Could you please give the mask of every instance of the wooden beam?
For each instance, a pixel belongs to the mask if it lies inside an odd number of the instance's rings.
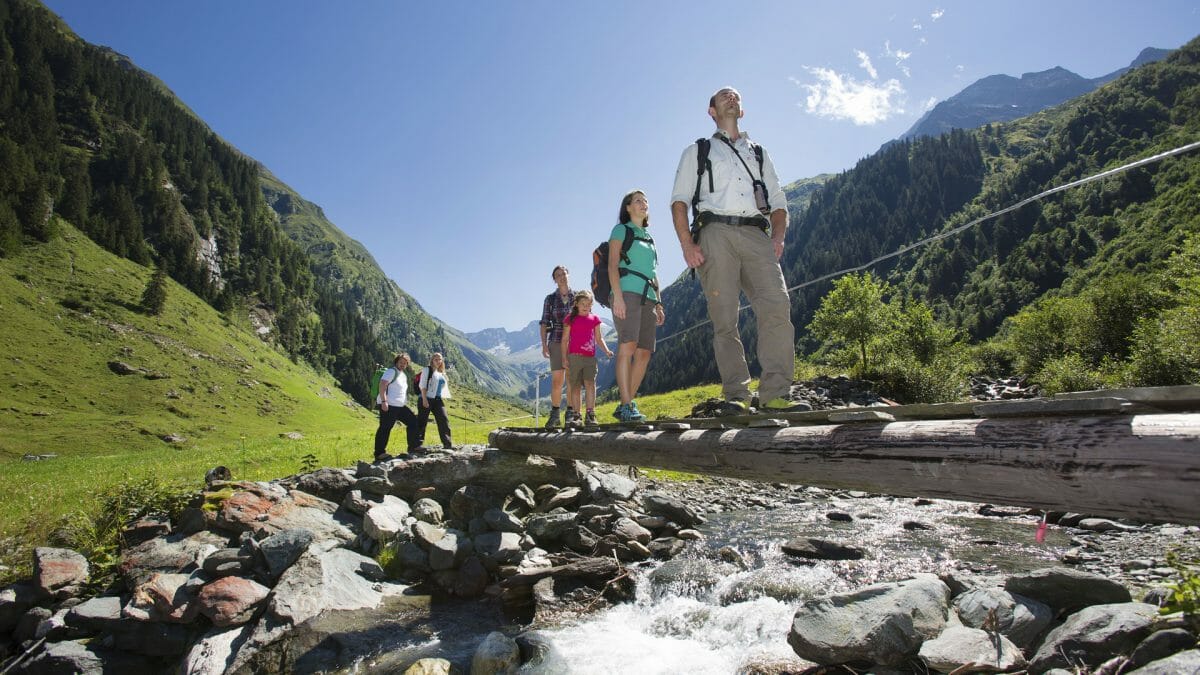
[[[1200,524],[1200,413],[1165,414],[867,422],[774,428],[712,429],[552,433],[535,430],[496,430],[490,437],[491,446],[513,452],[749,479],[898,495],[934,497],[1135,519],[1142,521]]]

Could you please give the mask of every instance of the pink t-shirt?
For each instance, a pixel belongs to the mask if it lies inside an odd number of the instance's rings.
[[[599,316],[595,314],[579,315],[572,319],[568,316],[564,321],[564,326],[570,326],[570,337],[568,347],[568,353],[594,357],[597,347],[595,339],[595,328],[601,324]]]

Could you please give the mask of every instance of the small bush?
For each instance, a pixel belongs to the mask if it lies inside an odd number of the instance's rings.
[[[390,579],[402,579],[404,571],[399,559],[398,554],[400,543],[396,541],[385,543],[381,548],[375,559]]]
[[[927,366],[912,358],[891,357],[870,374],[870,378],[878,383],[880,394],[902,403],[935,403],[957,401],[965,398],[969,388],[970,361],[953,351],[936,356]]]
[[[999,340],[993,340],[972,347],[970,351],[970,357],[974,363],[974,369],[976,373],[996,378],[1007,377],[1016,371],[1016,355],[1012,347],[1006,342]]]
[[[1077,353],[1073,352],[1046,361],[1040,371],[1032,379],[1041,386],[1044,395],[1052,395],[1056,393],[1074,391],[1088,391],[1104,387],[1104,379],[1098,372],[1091,369],[1085,359]]]
[[[1166,558],[1167,564],[1176,571],[1178,580],[1168,585],[1167,589],[1170,593],[1166,598],[1160,609],[1160,613],[1167,614],[1182,612],[1186,621],[1195,629],[1200,626],[1200,557],[1195,550],[1188,554],[1177,549],[1168,552]]]
[[[1200,307],[1188,305],[1173,308],[1163,312],[1156,318],[1142,321],[1135,330],[1132,349],[1127,371],[1127,379],[1133,384],[1143,386],[1157,386],[1190,384],[1200,382]]]
[[[74,549],[86,557],[91,567],[89,586],[92,591],[99,592],[109,587],[115,579],[120,561],[120,551],[123,545],[122,535],[124,530],[135,521],[146,516],[157,515],[176,520],[192,494],[180,486],[167,483],[154,478],[147,478],[135,481],[127,481],[107,489],[100,496],[100,507],[94,512],[77,511],[65,517],[62,525],[53,535],[54,543]]]

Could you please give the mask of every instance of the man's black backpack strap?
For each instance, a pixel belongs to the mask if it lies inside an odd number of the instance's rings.
[[[698,207],[703,176],[707,171],[709,178],[709,192],[713,193],[714,189],[711,161],[708,157],[712,141],[708,138],[701,138],[696,140],[697,152],[697,170],[696,185],[691,204],[693,220],[692,227],[693,240],[698,241],[699,232],[698,217]]]

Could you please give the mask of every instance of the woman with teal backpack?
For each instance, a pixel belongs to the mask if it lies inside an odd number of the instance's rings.
[[[656,328],[664,323],[665,315],[658,289],[657,270],[657,255],[652,237],[648,233],[648,201],[643,191],[635,190],[625,195],[620,204],[618,223],[610,233],[608,265],[609,279],[613,291],[611,308],[618,336],[618,347],[616,361],[616,377],[621,402],[613,414],[620,422],[644,421],[645,417],[639,410],[635,398],[656,345]],[[627,236],[631,231],[633,236],[629,248],[622,251]]]

